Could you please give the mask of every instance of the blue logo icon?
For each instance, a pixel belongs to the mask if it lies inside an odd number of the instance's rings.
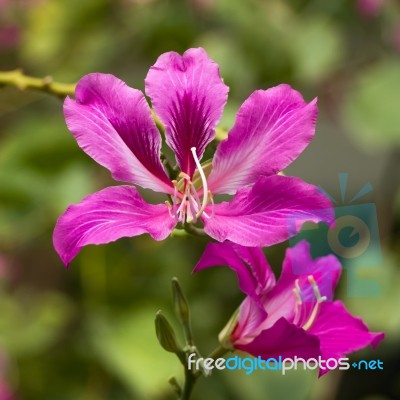
[[[290,245],[294,246],[298,241],[305,239],[310,242],[313,257],[319,257],[333,253],[340,261],[346,273],[347,283],[347,295],[353,297],[375,297],[381,294],[378,282],[362,278],[362,271],[366,268],[378,268],[382,259],[376,207],[374,203],[362,203],[362,198],[373,190],[372,186],[369,182],[361,188],[349,201],[346,197],[347,192],[348,174],[343,172],[339,175],[340,201],[321,189],[330,199],[334,205],[336,225],[330,229],[324,224],[305,224],[299,234],[290,240]],[[289,220],[289,229],[294,230],[301,220],[301,216],[292,215]]]

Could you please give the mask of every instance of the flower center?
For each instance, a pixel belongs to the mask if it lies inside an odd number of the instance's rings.
[[[312,275],[308,276],[308,281],[312,288],[314,295],[316,299],[316,303],[312,307],[310,311],[306,304],[310,304],[310,302],[306,303],[303,302],[302,295],[299,283],[299,278],[295,282],[295,286],[293,289],[294,294],[296,298],[295,313],[293,324],[303,328],[306,331],[310,329],[314,323],[317,317],[321,307],[322,303],[327,300],[327,296],[321,296],[321,294],[317,283]]]
[[[202,184],[202,201],[200,198],[199,191],[191,180],[190,176],[183,172],[179,174],[180,181],[174,180],[172,181],[174,185],[174,193],[172,201],[172,206],[168,201],[164,202],[167,206],[171,217],[175,218],[177,222],[186,223],[196,223],[199,217],[203,214],[205,218],[212,218],[214,214],[214,204],[212,195],[208,188],[206,177],[196,153],[196,148],[192,146],[191,150]],[[204,211],[210,201],[212,208],[212,212],[211,217]]]

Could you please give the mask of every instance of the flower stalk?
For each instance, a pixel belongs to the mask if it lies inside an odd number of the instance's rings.
[[[50,75],[43,78],[34,77],[24,74],[21,68],[9,71],[0,71],[0,86],[11,86],[23,91],[27,89],[32,89],[48,93],[56,96],[62,99],[68,95],[73,96],[75,91],[76,84],[67,84],[54,81]]]
[[[175,313],[182,327],[186,344],[183,348],[179,345],[176,335],[171,325],[163,315],[161,311],[157,312],[155,320],[156,333],[160,344],[165,350],[176,354],[184,368],[184,382],[182,387],[174,376],[169,379],[169,383],[176,394],[178,399],[183,400],[189,400],[195,384],[198,378],[203,374],[206,378],[211,373],[200,364],[198,369],[193,369],[189,368],[189,357],[194,354],[196,359],[203,358],[196,347],[191,327],[191,314],[189,304],[176,276],[172,281],[172,290]],[[216,359],[222,357],[231,350],[219,345],[215,350],[210,353],[206,358],[211,358]]]

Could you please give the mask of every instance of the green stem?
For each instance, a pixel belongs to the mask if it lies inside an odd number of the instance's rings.
[[[193,224],[189,223],[185,223],[184,226],[184,230],[186,231],[190,234],[197,236],[207,236],[203,229],[195,227]]]
[[[186,368],[185,371],[185,381],[182,393],[180,400],[189,400],[195,383],[197,379],[197,376],[192,373],[191,371]]]
[[[171,232],[170,236],[173,237],[188,237],[189,235],[189,234],[186,230],[182,229],[176,229],[176,228]]]
[[[18,88],[20,90],[33,89],[52,94],[60,98],[63,98],[69,95],[73,96],[75,91],[75,84],[66,84],[53,81],[53,77],[49,76],[42,78],[32,77],[24,74],[20,69],[9,71],[0,71],[0,86],[10,86]]]
[[[202,237],[207,236],[203,229],[195,227],[191,224],[185,224],[183,228],[184,229],[175,228],[171,233],[171,237],[189,237],[190,235],[194,236],[198,236]]]
[[[180,400],[189,400],[194,386],[197,380],[201,375],[201,371],[197,371],[193,372],[193,371],[188,369],[187,364],[185,367],[185,380],[183,390],[181,394]],[[212,358],[215,360],[222,357],[231,350],[225,348],[221,346],[219,346],[211,352],[206,358]]]
[[[208,356],[207,358],[213,358],[215,361],[215,359],[223,357],[224,355],[230,351],[230,349],[228,349],[222,346],[219,346],[211,352]]]

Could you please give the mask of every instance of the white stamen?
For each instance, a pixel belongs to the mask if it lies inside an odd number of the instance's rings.
[[[324,296],[321,296],[319,288],[313,276],[311,274],[309,277],[308,275],[308,280],[311,286],[312,286],[313,292],[317,300],[317,304],[315,305],[309,318],[307,322],[303,325],[303,329],[306,330],[310,329],[318,315],[322,302],[326,301],[328,297]]]
[[[181,212],[184,217],[185,212],[186,202],[186,196],[187,198],[186,192],[182,199],[179,207],[176,213],[176,214],[178,217]],[[182,220],[183,222],[183,219]]]
[[[322,302],[327,300],[327,297],[325,296],[321,296],[319,288],[313,276],[311,274],[309,277],[308,275],[308,280],[311,286],[312,286],[313,292],[317,300],[317,302]]]
[[[295,288],[293,290],[294,293],[296,298],[296,303],[298,304],[302,304],[301,292],[299,284],[299,279],[296,279],[295,282]]]
[[[299,279],[296,279],[295,282],[296,300],[297,299],[299,304],[303,303],[302,302],[301,294],[301,290],[299,284]]]
[[[173,214],[175,218],[176,222],[178,222],[177,206],[178,190],[178,182],[175,180],[172,181],[172,182],[174,186],[173,204],[172,206],[173,208]]]
[[[191,205],[189,199],[186,203],[186,221],[187,223],[191,223],[196,218],[194,213],[194,215],[193,216]]]
[[[301,292],[299,284],[299,279],[296,279],[295,284],[295,288],[293,288],[293,291],[296,299],[295,310],[295,314],[293,322],[294,325],[297,325],[300,321],[300,320],[302,313],[302,309],[301,307],[302,303]]]
[[[191,150],[193,157],[200,175],[202,181],[203,189],[203,198],[202,205],[199,211],[197,212],[196,217],[199,218],[205,209],[207,205],[208,199],[208,188],[207,181],[199,160],[197,157],[196,152],[196,148],[192,146]]]
[[[310,317],[306,323],[302,326],[303,329],[307,331],[309,329],[310,329],[316,318],[318,314],[320,308],[321,302],[318,302],[313,309]]]
[[[189,219],[189,209],[188,212],[188,217],[187,222],[189,222],[193,221],[195,224],[197,221],[197,217],[196,212],[198,208],[196,203],[192,197],[190,196],[189,195],[188,208],[190,208],[190,215],[191,219]]]
[[[197,192],[192,182],[190,182],[190,189],[192,194],[195,199],[196,209],[197,207],[196,212],[199,210],[201,202]]]
[[[202,215],[204,217],[207,219],[210,219],[210,216],[205,212],[203,212]]]
[[[311,313],[305,323],[302,324],[303,318],[307,316],[303,314],[306,309],[301,305],[303,304],[300,286],[299,283],[299,279],[295,279],[295,287],[292,289],[296,299],[295,309],[295,313],[293,323],[298,326],[300,325],[305,330],[309,330],[314,323],[317,317],[321,307],[322,303],[327,300],[327,296],[321,296],[320,290],[317,283],[312,275],[307,277],[310,284],[312,288],[314,295],[316,299],[316,303],[312,309]]]
[[[173,211],[172,213],[172,207],[169,201],[165,201],[165,205],[167,206],[169,214],[171,217],[175,217],[176,219],[176,215]]]

